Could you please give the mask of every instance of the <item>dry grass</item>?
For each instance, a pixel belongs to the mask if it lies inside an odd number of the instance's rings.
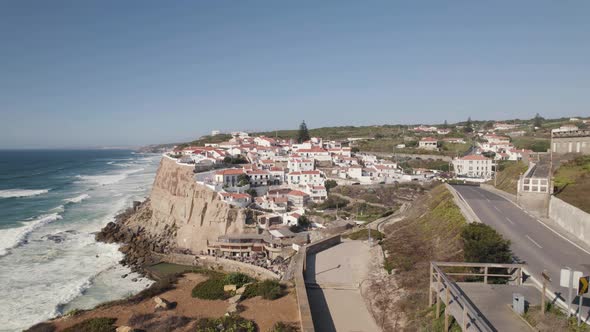
[[[516,195],[517,193],[517,186],[520,175],[525,173],[528,167],[524,162],[518,161],[504,161],[499,163],[499,171],[497,177],[497,188],[506,192]],[[489,184],[493,184],[492,180]]]
[[[588,199],[587,194],[590,193],[590,156],[582,156],[584,157],[579,157],[560,166],[558,170],[555,173],[555,186],[557,187],[556,196],[568,203],[577,207],[586,212],[590,213],[590,199]]]
[[[386,228],[385,232],[387,236],[382,245],[387,254],[385,265],[393,269],[397,286],[403,295],[394,303],[394,309],[406,314],[407,326],[414,330],[418,327],[430,328],[432,323],[432,318],[428,311],[428,289],[429,267],[430,261],[462,261],[463,257],[460,234],[466,223],[458,208],[454,203],[451,193],[443,186],[438,186],[418,199],[409,211],[406,219]]]

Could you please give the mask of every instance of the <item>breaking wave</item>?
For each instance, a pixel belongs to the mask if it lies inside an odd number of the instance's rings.
[[[10,250],[18,247],[26,242],[29,235],[38,228],[54,221],[62,219],[61,215],[57,213],[53,213],[40,216],[36,219],[29,221],[22,227],[0,230],[0,257],[7,255]]]
[[[87,194],[83,194],[72,198],[64,199],[64,201],[66,204],[71,203],[71,204],[78,203],[86,199],[90,198],[90,195]]]
[[[0,198],[14,198],[27,197],[40,195],[45,194],[49,192],[49,189],[39,189],[35,190],[31,189],[9,189],[5,190],[0,190]]]

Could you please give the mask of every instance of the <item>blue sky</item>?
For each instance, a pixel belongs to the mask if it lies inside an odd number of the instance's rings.
[[[546,117],[590,114],[590,1],[342,1],[49,1],[7,0],[0,3],[0,147],[69,147],[131,145],[181,141],[194,138],[213,130],[251,130],[296,128],[304,118],[310,127],[349,125],[452,122],[467,119],[531,118],[537,112]]]

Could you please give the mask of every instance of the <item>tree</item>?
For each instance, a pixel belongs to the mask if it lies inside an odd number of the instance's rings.
[[[250,178],[248,175],[244,174],[240,174],[237,178],[238,182],[238,186],[241,187],[246,185],[250,183]]]
[[[298,143],[302,143],[306,141],[310,140],[310,137],[308,129],[306,124],[304,120],[301,124],[300,124],[298,133],[297,138]]]
[[[445,129],[449,128],[448,127],[448,123],[447,120],[444,120],[443,127]]]
[[[326,180],[324,184],[327,191],[329,193],[331,189],[337,186],[338,185],[336,181],[334,180]]]
[[[254,198],[255,197],[257,197],[257,191],[255,189],[251,188],[247,190],[244,192],[250,195],[250,196]]]
[[[311,222],[309,220],[306,216],[300,216],[297,221],[298,225],[299,226],[305,229],[309,228],[311,226]]]
[[[541,128],[542,127],[542,123],[544,119],[537,113],[534,118],[533,121],[534,128],[535,127]]]
[[[484,126],[485,129],[490,129],[494,127],[494,122],[492,121],[487,121]]]
[[[466,133],[470,133],[473,132],[473,128],[471,119],[469,116],[468,119],[464,128],[464,132]]]

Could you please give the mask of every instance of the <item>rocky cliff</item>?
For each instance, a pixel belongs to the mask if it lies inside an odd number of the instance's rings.
[[[163,156],[158,170],[149,199],[143,203],[133,211],[129,211],[120,215],[116,223],[110,223],[97,235],[97,239],[106,242],[122,242],[126,244],[121,249],[128,256],[125,263],[132,265],[146,263],[145,259],[137,260],[146,256],[147,252],[152,251],[165,253],[170,251],[187,249],[195,253],[205,250],[207,246],[207,240],[216,240],[218,236],[230,233],[241,233],[252,231],[245,228],[246,211],[223,202],[213,190],[198,184],[194,180],[193,167],[179,165],[173,160]]]

